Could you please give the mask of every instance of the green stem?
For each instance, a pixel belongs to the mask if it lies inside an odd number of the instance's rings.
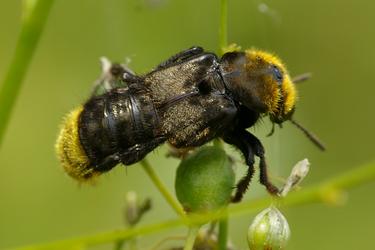
[[[220,7],[220,29],[219,40],[220,50],[219,48],[220,53],[218,54],[222,55],[224,54],[224,50],[228,43],[227,38],[227,21],[228,5],[228,1],[226,0],[221,0]],[[228,230],[228,217],[226,214],[226,216],[221,219],[220,218],[219,225],[218,246],[218,250],[222,250],[226,249],[227,244]],[[223,144],[221,140],[222,139],[218,139],[214,140],[214,145],[222,149],[224,148]]]
[[[137,250],[138,248],[137,243],[137,239],[133,237],[134,238],[129,239],[129,249],[132,250]]]
[[[33,0],[34,3],[30,0],[24,3],[26,6],[21,29],[10,65],[3,81],[0,87],[0,148],[3,141],[5,132],[10,119],[13,108],[24,78],[25,78],[26,74],[44,27],[53,2],[53,0]]]
[[[197,236],[199,230],[199,226],[190,226],[189,229],[187,238],[185,243],[184,250],[192,250],[194,246],[195,240]]]
[[[128,239],[136,236],[149,234],[178,227],[183,226],[189,223],[190,225],[203,224],[213,220],[217,220],[226,217],[227,212],[221,213],[208,213],[203,215],[199,215],[181,218],[135,228],[120,230],[67,240],[59,241],[53,243],[36,246],[23,247],[13,249],[22,250],[60,249],[68,249],[73,246],[91,246],[113,242],[123,239]],[[363,166],[352,169],[336,177],[331,178],[319,184],[305,188],[297,192],[291,192],[282,200],[284,206],[294,206],[317,202],[330,202],[335,201],[328,199],[334,191],[340,191],[344,189],[351,188],[367,183],[371,182],[375,180],[375,161]],[[226,211],[232,216],[242,216],[240,215],[255,213],[268,206],[273,199],[268,197],[263,199],[247,201],[230,207]]]
[[[221,250],[226,250],[227,248],[228,229],[228,216],[226,216],[221,219],[220,219],[219,223],[219,227],[218,244],[218,249]]]
[[[122,250],[124,245],[125,245],[125,243],[126,241],[122,239],[118,241],[117,241],[114,246],[114,250]]]
[[[170,205],[176,212],[179,216],[184,217],[186,216],[184,211],[180,204],[179,203],[168,190],[164,184],[146,159],[145,159],[140,162],[143,168],[146,172],[154,184],[158,189],[159,191]]]
[[[227,0],[221,0],[220,7],[220,21],[219,40],[219,46],[220,44],[219,53],[221,56],[224,52],[224,49],[227,45],[228,44],[227,39],[227,20],[228,4]]]
[[[13,250],[48,250],[46,249],[55,250],[61,250],[70,249],[76,246],[88,247],[103,244],[114,242],[124,239],[128,239],[140,235],[145,235],[165,230],[169,228],[173,228],[179,226],[186,225],[183,223],[181,224],[179,223],[185,220],[179,219],[170,220],[159,223],[154,224],[141,227],[137,227],[96,234],[94,235],[81,237],[73,239],[63,240],[37,246],[31,246],[16,248]]]

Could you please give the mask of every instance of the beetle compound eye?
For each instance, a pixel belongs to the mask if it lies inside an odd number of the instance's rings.
[[[279,84],[281,84],[283,80],[283,76],[281,72],[277,66],[273,65],[273,73],[276,80],[277,80]]]

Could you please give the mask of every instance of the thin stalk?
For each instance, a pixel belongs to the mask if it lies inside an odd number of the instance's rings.
[[[122,239],[118,241],[117,241],[114,246],[114,250],[122,250],[124,246],[126,241]]]
[[[206,223],[210,221],[217,220],[226,217],[228,214],[232,216],[239,216],[258,212],[268,206],[273,199],[268,197],[260,199],[248,201],[237,205],[232,206],[227,209],[227,213],[216,213],[193,216],[176,219],[129,229],[119,230],[71,239],[54,242],[47,244],[15,248],[12,250],[33,250],[52,249],[50,250],[68,249],[75,246],[93,246],[117,241],[123,239],[128,239],[137,236],[150,234],[155,232],[159,232],[186,225],[187,224],[193,225]],[[332,200],[326,199],[335,191],[342,192],[342,190],[355,187],[375,180],[375,161],[362,166],[354,168],[336,177],[331,178],[319,184],[294,192],[289,193],[287,197],[283,198],[282,203],[283,207],[290,206],[294,206],[308,204],[318,202],[331,203]]]
[[[159,191],[170,205],[180,217],[184,217],[186,216],[184,211],[182,207],[179,203],[168,190],[164,184],[146,159],[145,159],[140,162],[143,168],[146,172],[154,184],[158,189]]]
[[[129,249],[132,250],[136,250],[138,249],[137,240],[137,239],[133,237],[134,238],[129,239]]]
[[[194,246],[195,240],[197,236],[199,230],[199,226],[190,226],[189,229],[184,248],[184,250],[192,250]]]
[[[221,0],[220,7],[220,24],[219,41],[220,49],[219,47],[219,52],[220,56],[224,54],[224,50],[228,43],[227,34],[227,23],[228,5],[228,1],[226,0]],[[227,244],[228,232],[228,217],[227,215],[219,220],[219,225],[218,246],[218,250],[222,250],[226,249]],[[223,144],[221,140],[222,139],[217,139],[214,141],[214,145],[222,149],[224,148]]]
[[[227,21],[228,5],[228,1],[226,0],[221,0],[220,7],[220,22],[219,39],[219,43],[220,47],[219,49],[219,53],[221,56],[224,52],[224,49],[227,45],[228,44],[227,37]]]
[[[225,250],[227,249],[228,231],[228,216],[226,216],[221,219],[220,218],[219,225],[218,244],[218,249],[221,250]]]
[[[24,17],[21,29],[10,65],[3,81],[0,86],[0,149],[3,141],[7,126],[9,122],[14,105],[33,56],[45,25],[53,2],[53,0],[29,0],[24,3],[25,7]]]
[[[18,248],[14,248],[13,250],[49,250],[62,250],[71,249],[77,246],[87,247],[100,245],[113,242],[118,241],[122,239],[128,239],[140,235],[145,235],[165,230],[169,228],[172,228],[186,224],[178,224],[184,220],[178,219],[174,220],[170,220],[159,223],[154,224],[140,227],[136,227],[127,229],[117,230],[109,232],[101,233],[89,236],[86,236],[73,239],[63,240],[59,241],[41,245],[29,246]]]

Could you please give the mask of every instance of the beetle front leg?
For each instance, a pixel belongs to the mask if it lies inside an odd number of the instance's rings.
[[[265,152],[264,148],[259,139],[249,132],[245,131],[242,132],[244,138],[251,146],[254,151],[255,155],[259,157],[260,159],[259,165],[260,171],[260,175],[259,179],[261,184],[265,186],[268,192],[273,195],[278,195],[279,193],[279,189],[270,182],[268,175],[267,166],[265,158]]]
[[[242,198],[248,187],[252,177],[254,173],[254,154],[260,158],[259,166],[260,170],[260,183],[265,186],[268,192],[273,195],[277,195],[279,192],[278,188],[272,184],[269,180],[267,170],[267,166],[264,154],[264,149],[260,141],[253,135],[245,130],[228,135],[224,136],[224,140],[228,143],[233,145],[241,151],[245,158],[246,163],[248,167],[248,171],[246,175],[237,183],[236,187],[237,189],[235,194],[232,199],[232,202],[239,202]]]
[[[253,175],[255,171],[254,166],[254,155],[253,150],[250,145],[250,144],[245,141],[240,135],[235,134],[231,134],[224,137],[224,141],[234,146],[240,150],[245,158],[246,164],[248,166],[248,170],[246,175],[236,184],[236,191],[234,195],[233,197],[232,195],[232,203],[236,203],[241,201],[251,181]]]

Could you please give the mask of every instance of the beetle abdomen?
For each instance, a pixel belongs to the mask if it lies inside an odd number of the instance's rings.
[[[150,97],[146,94],[140,95],[136,92],[127,88],[118,88],[99,96],[95,96],[90,99],[82,106],[70,113],[66,118],[56,145],[57,152],[61,162],[66,172],[72,177],[80,181],[84,181],[110,170],[120,162],[127,165],[134,163],[142,159],[146,154],[154,149],[162,140],[154,140],[158,136],[159,124],[157,115]]]
[[[123,151],[137,143],[138,139],[135,133],[137,129],[136,117],[134,115],[134,109],[136,109],[132,103],[132,98],[127,91],[122,91],[122,89],[117,89],[103,95],[91,98],[85,105],[79,121],[79,130],[80,140],[87,155],[93,166],[101,165],[106,158],[114,154],[123,152]],[[118,162],[111,161],[102,168],[106,171],[115,166]]]

